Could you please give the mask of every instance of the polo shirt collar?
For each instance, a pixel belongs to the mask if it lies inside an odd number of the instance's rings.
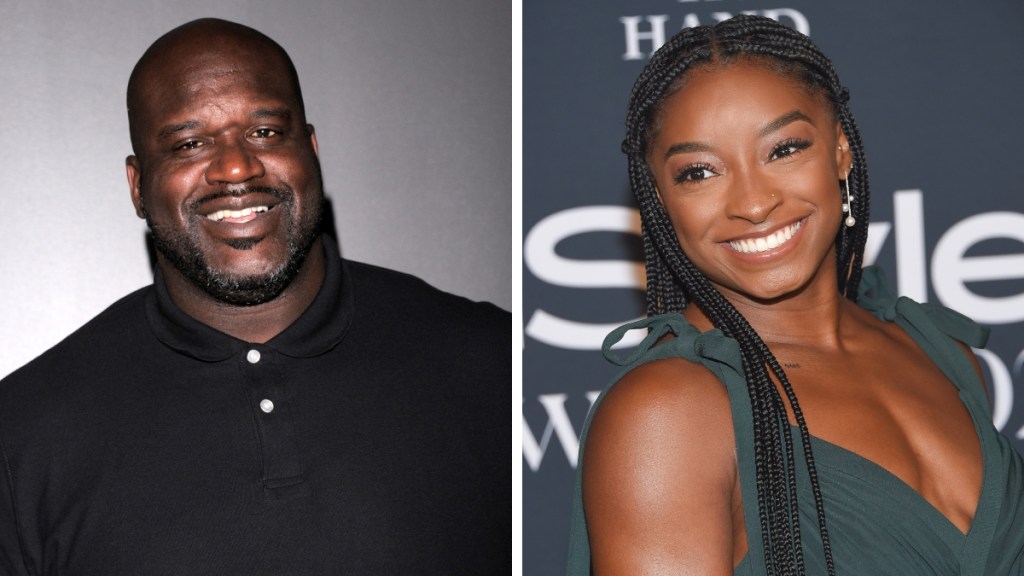
[[[354,307],[351,281],[334,240],[326,235],[321,238],[325,253],[325,274],[323,284],[313,302],[299,318],[279,334],[262,346],[292,357],[315,357],[327,352],[341,341],[351,323]],[[157,266],[154,272],[154,285],[146,299],[146,317],[155,336],[165,345],[181,353],[203,361],[214,362],[224,360],[244,350],[248,350],[252,345],[201,323],[184,312],[170,299],[162,273]]]

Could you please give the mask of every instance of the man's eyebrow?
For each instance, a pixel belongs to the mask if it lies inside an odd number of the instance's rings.
[[[254,111],[250,114],[250,118],[255,120],[273,118],[273,119],[290,120],[292,116],[291,110],[287,108],[261,108]]]
[[[813,120],[799,110],[793,110],[770,122],[761,128],[758,132],[759,137],[763,137],[773,132],[778,130],[791,123],[798,121],[804,121],[814,125]]]
[[[158,131],[157,136],[159,139],[163,139],[171,137],[180,132],[197,128],[202,124],[197,120],[190,120],[184,122],[166,125]]]
[[[198,128],[203,124],[198,120],[188,120],[180,123],[169,124],[163,127],[158,131],[157,136],[160,139],[170,138],[181,132]],[[291,110],[287,108],[261,108],[253,111],[250,115],[250,119],[254,120],[273,119],[290,120],[292,116]]]

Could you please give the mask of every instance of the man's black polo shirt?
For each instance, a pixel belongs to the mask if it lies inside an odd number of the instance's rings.
[[[508,574],[511,560],[511,466],[508,443],[511,424],[511,317],[495,307],[443,293],[408,275],[339,259],[334,243],[325,239],[328,266],[324,285],[311,307],[290,327],[266,344],[250,345],[212,329],[187,316],[170,301],[161,280],[120,300],[51,350],[0,383],[0,449],[4,458],[0,488],[0,573],[98,575],[233,574]]]

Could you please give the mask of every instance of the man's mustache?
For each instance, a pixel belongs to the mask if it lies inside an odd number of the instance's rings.
[[[286,189],[281,189],[265,186],[247,186],[243,187],[223,190],[212,193],[197,200],[192,203],[191,208],[196,210],[204,204],[216,200],[227,197],[240,197],[248,194],[259,193],[270,195],[284,201],[290,199],[291,195],[291,191]]]

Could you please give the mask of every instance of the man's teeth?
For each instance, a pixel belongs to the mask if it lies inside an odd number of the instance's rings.
[[[207,215],[207,218],[214,221],[221,221],[225,219],[238,219],[247,217],[255,213],[267,212],[270,209],[266,206],[256,206],[249,208],[245,208],[241,210],[221,210]]]
[[[764,252],[776,248],[790,240],[800,227],[802,222],[798,222],[774,233],[762,238],[738,240],[729,242],[730,247],[739,252],[748,254]]]

